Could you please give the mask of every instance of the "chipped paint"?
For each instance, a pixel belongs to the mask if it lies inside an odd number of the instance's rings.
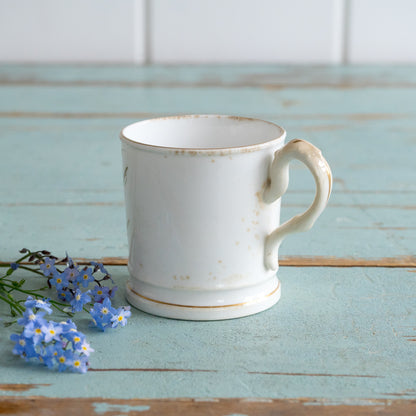
[[[118,415],[123,415],[123,414],[127,415],[131,412],[141,412],[150,410],[150,406],[146,405],[138,405],[120,404],[116,404],[104,402],[94,402],[92,404],[96,413],[101,414],[99,413],[117,412]]]
[[[0,414],[7,414],[39,416],[50,414],[70,415],[75,414],[84,415],[97,414],[132,415],[136,412],[142,412],[147,416],[174,415],[180,414],[197,416],[214,415],[234,416],[238,415],[265,416],[276,414],[283,416],[302,415],[306,413],[310,416],[330,416],[335,414],[339,416],[360,415],[366,416],[389,415],[413,416],[416,412],[416,401],[400,399],[373,399],[361,398],[345,400],[336,400],[301,398],[271,399],[265,398],[206,398],[136,399],[64,398],[41,397],[37,396],[25,397],[16,397],[2,396],[0,400]]]
[[[41,384],[21,383],[0,383],[0,391],[22,392],[25,392],[39,387],[50,386],[50,384]]]
[[[279,376],[291,376],[314,377],[331,377],[364,378],[384,378],[384,376],[380,375],[355,374],[344,374],[322,373],[304,373],[298,372],[300,373],[294,372],[277,372],[257,371],[252,371],[248,374],[258,374],[267,375],[274,376],[272,375]]]
[[[392,268],[416,268],[416,256],[401,256],[393,257],[373,258],[347,257],[325,256],[285,256],[279,259],[280,266],[295,267],[369,267]],[[93,261],[99,261],[108,266],[126,266],[129,260],[124,257],[104,257]],[[92,259],[80,258],[75,258],[74,261],[80,265],[89,265]],[[0,264],[10,264],[10,262],[0,262]],[[234,243],[239,246],[239,240]],[[26,262],[22,262],[22,264],[31,264]]]

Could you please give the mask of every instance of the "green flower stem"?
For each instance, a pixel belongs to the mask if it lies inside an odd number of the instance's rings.
[[[8,287],[14,290],[16,290],[22,293],[24,293],[33,296],[37,298],[43,298],[43,296],[42,295],[37,293],[34,291],[22,289],[18,287],[16,287],[7,283],[3,283],[1,284],[5,287]],[[67,305],[62,303],[51,300],[48,301],[57,309],[65,313],[63,310],[64,309],[59,308],[57,305],[66,307]]]
[[[0,287],[3,286],[3,282],[5,282],[9,284],[8,287],[11,287],[12,285],[12,290],[16,290],[19,286],[15,286],[14,283],[16,283],[16,281],[9,279],[5,277],[1,278],[0,279]],[[41,288],[37,288],[38,291],[44,290],[50,288],[47,286],[45,286]]]
[[[16,310],[20,312],[21,314],[24,310],[24,308],[23,308],[16,302],[13,299],[11,300],[7,297],[0,295],[0,299],[9,304],[11,308]]]
[[[19,263],[32,255],[33,253],[29,251],[26,255],[23,256],[19,259],[12,263],[20,264]],[[2,263],[4,262],[0,263],[0,267],[10,267],[10,263]]]
[[[35,270],[29,267],[25,266],[19,265],[19,268],[22,269],[27,270],[40,275],[43,277],[44,277],[44,274],[41,272],[37,270]]]
[[[30,250],[29,252],[16,261],[15,262],[15,263],[19,263],[25,259],[29,257],[33,254],[34,254],[36,253],[32,253]]]

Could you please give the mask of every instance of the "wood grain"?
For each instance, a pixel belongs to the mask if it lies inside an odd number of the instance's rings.
[[[115,65],[111,66],[83,65],[81,71],[78,65],[9,65],[0,66],[0,83],[4,85],[66,85],[70,86],[79,85],[95,85],[100,86],[123,85],[127,87],[142,85],[167,87],[177,85],[197,87],[232,86],[242,88],[269,85],[285,88],[290,87],[307,88],[312,85],[316,87],[327,88],[353,88],[378,87],[382,88],[399,87],[407,88],[416,86],[416,76],[413,66],[407,66],[335,66],[308,65],[307,70],[303,66],[285,65],[219,65],[156,65],[141,67],[137,67],[130,65]]]
[[[283,243],[280,254],[282,297],[276,306],[263,313],[239,320],[197,323],[162,319],[134,310],[127,326],[113,335],[98,333],[88,327],[87,318],[79,321],[95,351],[91,358],[92,369],[84,376],[51,373],[39,365],[29,366],[11,354],[11,327],[3,329],[0,355],[1,383],[0,414],[32,415],[61,414],[126,414],[255,415],[416,415],[414,361],[416,344],[415,289],[415,233],[416,181],[414,176],[416,73],[413,67],[279,67],[274,65],[173,67],[21,66],[0,66],[0,154],[5,155],[0,166],[0,201],[1,261],[12,261],[22,247],[52,250],[63,257],[66,250],[82,264],[101,258],[119,287],[113,305],[125,305],[124,289],[128,274],[120,149],[117,135],[123,126],[140,119],[183,113],[227,113],[263,118],[285,126],[289,138],[305,138],[321,148],[334,172],[334,190],[327,210],[310,233],[295,235]],[[314,193],[314,180],[294,163],[291,169],[291,184],[282,204],[282,221],[298,214],[311,203]],[[35,286],[40,283],[20,269],[17,274]],[[8,316],[7,308],[0,309],[0,320]]]
[[[0,383],[0,391],[22,392],[25,392],[36,388],[42,386],[48,386],[51,384],[42,384],[22,383]]]
[[[105,399],[100,397],[88,398],[69,398],[63,399],[34,396],[22,398],[5,396],[0,397],[0,414],[13,414],[17,416],[44,416],[52,414],[58,414],[63,416],[84,415],[131,415],[156,416],[165,415],[222,416],[226,415],[267,416],[277,415],[282,416],[327,416],[332,415],[345,416],[349,415],[360,416],[413,416],[416,411],[416,400],[394,399],[390,400],[374,399],[356,399],[344,404],[322,399],[294,398],[288,399],[252,399],[248,398],[218,399],[189,399],[185,398],[169,399],[132,399],[128,400],[116,399]]]
[[[88,372],[135,372],[139,373],[144,372],[168,373],[175,372],[180,373],[184,372],[195,373],[218,373],[218,370],[202,369],[169,368],[89,368]],[[319,373],[293,372],[280,372],[258,371],[248,371],[247,374],[273,376],[314,377],[336,377],[359,378],[383,378],[384,376],[365,374],[341,374]]]
[[[363,258],[344,258],[319,256],[303,257],[291,257],[287,256],[279,259],[279,265],[285,267],[368,267],[391,268],[411,268],[416,267],[416,256],[404,256],[369,259]],[[73,259],[80,265],[88,265],[92,261],[99,261],[108,266],[126,266],[128,263],[128,259],[124,257],[104,257],[100,259],[79,258]],[[10,263],[0,262],[0,265],[5,265]],[[24,262],[22,264],[29,264],[31,263]]]
[[[282,257],[279,261],[280,266],[293,267],[380,267],[385,268],[416,267],[416,256],[408,256],[388,257],[375,259],[357,258],[343,258],[319,256],[314,256],[312,257]],[[101,262],[106,265],[127,265],[127,258],[121,257],[105,257],[100,259]],[[82,258],[77,258],[76,261],[80,264],[89,264],[92,259]]]

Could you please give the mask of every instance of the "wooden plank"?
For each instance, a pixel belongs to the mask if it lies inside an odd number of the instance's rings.
[[[9,244],[0,246],[0,260],[12,262],[21,246],[35,248],[52,248],[59,254],[67,250],[75,257],[126,257],[128,252],[125,231],[123,187],[122,189],[120,145],[117,137],[120,127],[132,121],[128,119],[96,119],[91,120],[63,119],[0,119],[0,154],[8,156],[0,167],[0,176],[9,179],[0,183],[0,225],[2,236]],[[415,263],[404,256],[413,256],[416,243],[414,209],[416,205],[416,184],[414,172],[414,118],[406,120],[372,120],[356,126],[345,126],[333,132],[323,126],[337,126],[338,121],[306,120],[288,121],[287,127],[293,137],[306,137],[320,147],[333,167],[334,185],[328,208],[311,232],[291,236],[282,244],[281,259],[295,258],[295,265],[310,263],[312,256],[314,265],[374,265],[378,260],[382,266],[396,265],[409,266]],[[308,172],[299,164],[294,163],[291,170],[291,180],[288,193],[283,197],[282,221],[305,210],[313,199],[314,183]],[[70,220],[72,232],[68,234],[66,224]],[[380,135],[380,131],[387,131],[388,135]]]
[[[414,223],[414,211],[381,209],[374,209],[362,211],[358,209],[329,207],[312,230],[307,233],[298,234],[288,237],[282,245],[280,252],[280,258],[293,264],[298,265],[373,265],[380,261],[380,265],[389,266],[414,266],[415,231],[410,225]],[[0,205],[1,230],[3,241],[9,242],[0,247],[0,261],[9,262],[14,260],[22,247],[37,249],[52,249],[59,257],[67,251],[74,257],[81,258],[85,257],[97,259],[102,258],[127,257],[128,253],[124,214],[124,207],[120,205],[93,204],[46,206],[33,204],[14,207]],[[391,229],[378,229],[374,227],[359,229],[355,228],[355,223],[369,223],[368,218],[371,214],[371,222],[392,225]],[[394,212],[403,222],[399,228],[390,219]],[[294,215],[302,210],[298,208],[285,211],[285,216]],[[69,220],[71,224],[71,233],[67,229]]]
[[[403,268],[416,267],[416,256],[402,256],[396,257],[371,259],[363,258],[344,258],[317,256],[313,257],[294,257],[287,256],[279,260],[279,265],[285,267],[370,267],[393,268]],[[103,264],[110,265],[127,265],[128,259],[121,257],[106,257],[99,259]],[[87,264],[93,259],[79,258],[77,260],[78,264]]]
[[[63,416],[71,416],[77,414],[89,415],[96,414],[140,415],[147,416],[172,415],[184,414],[194,416],[219,415],[269,416],[273,415],[290,416],[298,415],[323,416],[335,415],[344,416],[350,415],[361,416],[373,415],[382,416],[412,416],[416,411],[416,400],[384,400],[378,399],[356,400],[346,404],[338,404],[324,399],[314,400],[303,398],[281,399],[265,399],[261,400],[241,398],[227,399],[151,399],[132,399],[128,400],[110,399],[99,397],[88,399],[79,398],[75,399],[60,399],[35,396],[28,398],[23,398],[0,396],[0,413],[5,414],[40,416],[58,413]]]
[[[268,67],[220,68],[203,68],[97,68],[1,67],[0,138],[1,178],[0,228],[4,244],[0,252],[1,260],[13,260],[21,246],[53,249],[58,255],[68,250],[73,257],[102,259],[108,263],[118,286],[115,305],[125,304],[123,287],[129,275],[124,265],[127,249],[124,227],[124,214],[118,136],[119,128],[139,118],[174,112],[223,112],[261,117],[284,124],[291,137],[304,137],[320,147],[334,169],[334,192],[327,210],[311,232],[291,237],[281,248],[281,265],[316,267],[281,267],[282,298],[274,308],[252,317],[224,322],[184,322],[159,318],[134,310],[128,325],[113,335],[94,332],[84,318],[78,322],[96,351],[91,358],[92,369],[85,376],[56,374],[13,357],[8,338],[14,327],[4,328],[0,340],[1,392],[0,410],[33,414],[34,409],[49,410],[49,404],[71,407],[77,403],[97,413],[172,412],[216,412],[214,407],[199,408],[197,397],[219,405],[218,413],[263,414],[339,413],[370,414],[413,414],[416,395],[414,367],[416,293],[414,268],[416,184],[414,176],[415,98],[416,75],[412,68],[300,69]],[[313,198],[313,181],[296,163],[292,168],[290,190],[283,200],[282,219],[303,211]],[[259,408],[241,407],[249,396]],[[0,319],[5,317],[5,308],[0,309]]]
[[[184,65],[167,66],[155,65],[140,67],[129,65],[108,65],[104,66],[90,65],[77,66],[73,65],[4,65],[0,66],[0,85],[40,85],[69,86],[89,86],[164,87],[168,88],[175,87],[193,88],[198,87],[210,88],[215,87],[235,88],[258,87],[279,88],[283,89],[295,87],[306,88],[365,89],[370,87],[397,88],[416,87],[416,74],[412,65],[375,65],[333,66],[318,66],[310,65],[306,68],[301,66],[281,65]]]
[[[344,258],[317,256],[311,257],[304,256],[303,257],[286,256],[279,259],[279,265],[285,267],[370,267],[393,268],[407,268],[416,267],[416,256],[404,256],[380,258],[371,259],[363,258]],[[99,261],[105,265],[120,266],[126,266],[128,262],[127,257],[103,257],[98,259],[94,258],[75,258],[77,263],[83,265],[89,264],[92,261]],[[9,264],[0,262],[0,264]],[[22,264],[31,264],[23,262]]]
[[[0,102],[0,112],[83,113],[116,113],[120,115],[135,113],[177,114],[190,113],[204,114],[211,113],[229,113],[239,115],[250,115],[255,117],[285,120],[286,115],[295,114],[317,118],[321,115],[328,117],[344,117],[352,114],[359,118],[375,118],[408,117],[415,113],[414,101],[415,87],[393,87],[388,89],[380,87],[353,89],[343,89],[342,94],[342,103],[338,103],[340,90],[320,87],[275,89],[251,87],[227,88],[213,86],[209,88],[197,87],[190,88],[178,87],[165,88],[167,87],[91,86],[59,86],[5,85],[0,87],[2,98]]]
[[[61,398],[101,398],[129,399],[141,397],[150,399],[173,398],[220,398],[253,397],[271,399],[306,397],[310,399],[324,399],[341,404],[350,404],[356,400],[379,399],[416,399],[416,381],[414,375],[414,357],[416,345],[416,275],[404,269],[358,268],[282,268],[277,272],[282,282],[282,298],[276,306],[267,311],[247,318],[214,322],[198,322],[170,320],[149,315],[134,309],[128,325],[112,334],[97,332],[88,326],[87,316],[80,317],[77,322],[95,350],[91,357],[92,370],[85,375],[64,376],[36,365],[29,365],[11,354],[12,343],[7,339],[16,328],[3,328],[0,344],[0,384],[25,384],[21,391],[3,390],[2,395],[25,397],[37,396]],[[125,304],[124,285],[128,277],[127,267],[108,267],[119,287],[114,302],[116,306]],[[1,306],[0,317],[5,320],[7,308]],[[36,286],[40,283],[37,277],[29,279],[30,284]],[[19,270],[19,277],[29,278],[27,272]],[[53,313],[54,320],[61,320],[60,315]]]
[[[2,392],[6,391],[17,392],[22,392],[31,390],[36,388],[41,385],[38,384],[22,383],[4,383],[0,384],[0,391]],[[48,386],[50,384],[41,384],[44,386]]]

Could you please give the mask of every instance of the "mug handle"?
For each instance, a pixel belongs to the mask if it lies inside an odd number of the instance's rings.
[[[278,270],[278,250],[281,243],[286,236],[292,233],[309,230],[326,207],[331,192],[332,184],[332,176],[330,168],[327,162],[323,157],[321,151],[310,143],[299,139],[295,139],[286,144],[283,148],[275,152],[274,159],[270,167],[268,185],[264,191],[262,200],[266,203],[272,203],[282,196],[287,190],[289,182],[289,164],[291,160],[296,159],[304,163],[309,169],[314,177],[316,185],[316,191],[315,198],[311,205],[303,214],[297,215],[281,225],[266,237],[265,246],[265,265],[267,269],[274,270]]]

